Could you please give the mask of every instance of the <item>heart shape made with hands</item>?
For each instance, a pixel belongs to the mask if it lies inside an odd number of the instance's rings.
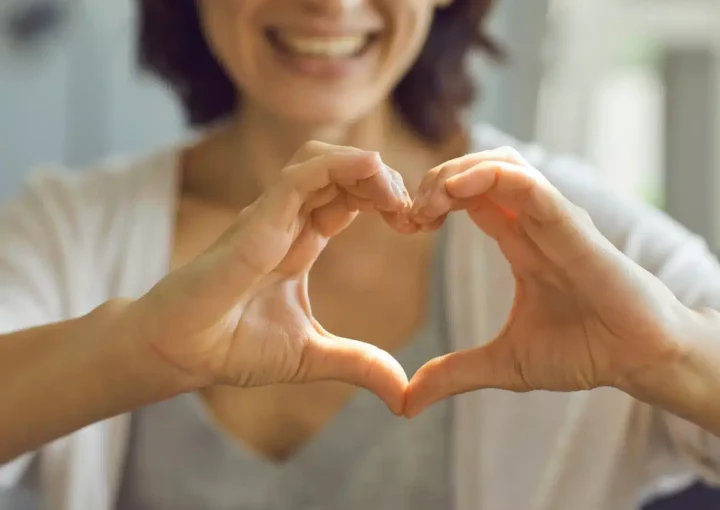
[[[414,199],[410,198],[399,174],[383,164],[378,155],[357,149],[316,143],[302,148],[283,171],[280,182],[240,214],[240,218],[197,263],[191,264],[153,292],[155,304],[146,308],[161,316],[162,334],[149,336],[162,339],[153,347],[185,372],[197,374],[208,384],[231,384],[243,387],[335,380],[366,388],[380,397],[394,413],[412,417],[443,397],[479,389],[572,391],[617,384],[617,380],[649,360],[666,359],[669,346],[636,341],[643,338],[664,336],[647,330],[666,314],[669,290],[644,274],[595,229],[587,214],[563,197],[544,176],[510,147],[474,153],[447,162],[427,172]],[[410,380],[394,357],[372,344],[333,336],[313,318],[308,295],[308,272],[330,239],[351,223],[359,211],[377,211],[394,229],[407,234],[438,229],[450,213],[463,210],[482,231],[496,241],[515,277],[515,300],[505,326],[497,337],[469,351],[450,353],[427,362]],[[618,306],[621,296],[634,296]],[[245,289],[239,299],[236,289]]]
[[[378,211],[396,231],[409,234],[419,231],[429,232],[440,228],[449,214],[456,211],[466,211],[480,229],[510,249],[503,251],[517,271],[535,270],[538,249],[523,239],[517,244],[518,222],[528,218],[536,223],[559,213],[563,206],[560,195],[549,185],[548,181],[513,149],[503,148],[497,150],[471,154],[449,161],[426,173],[415,197],[411,198],[397,172],[387,169],[393,193],[402,201],[402,207],[386,208],[391,201],[387,195],[380,201],[371,199],[372,182],[361,191],[355,173],[345,183],[336,175],[334,184],[347,191],[343,200],[345,204],[332,210],[326,208],[337,199],[335,194],[317,197],[310,200],[317,207],[311,215],[325,242],[345,227],[352,219],[346,213],[333,215],[343,207],[357,211]],[[338,379],[364,387],[377,394],[394,413],[413,416],[432,403],[447,396],[482,386],[524,390],[526,381],[509,378],[502,373],[513,367],[511,349],[499,349],[500,356],[480,360],[474,355],[478,370],[488,372],[490,378],[483,380],[459,376],[473,369],[467,365],[473,358],[464,353],[454,353],[429,361],[418,371],[410,382],[397,361],[389,354],[366,344],[360,350],[354,341],[335,337],[323,329],[311,315],[309,303],[304,303],[316,334],[310,346],[325,345],[328,339],[342,340],[322,355],[313,354],[309,358],[326,360],[321,377],[315,372],[311,379]],[[292,261],[298,257],[288,256],[282,264],[289,273],[298,273],[298,265],[306,265],[315,257],[299,257],[300,263]],[[348,347],[345,358],[337,356],[337,345]],[[299,294],[307,296],[306,280]],[[299,240],[298,245],[308,244],[309,240]],[[364,357],[365,363],[358,363],[358,357]]]
[[[670,291],[615,248],[594,226],[588,214],[570,202],[536,169],[514,149],[507,147],[464,156],[447,162],[427,173],[414,199],[409,200],[401,231],[430,231],[440,228],[448,214],[464,210],[479,229],[496,241],[515,277],[515,299],[505,326],[495,338],[467,351],[447,353],[424,364],[404,388],[402,414],[411,418],[433,403],[449,396],[479,389],[492,388],[521,392],[540,390],[568,392],[607,386],[624,388],[653,361],[660,363],[677,354],[677,346],[667,341],[648,342],[647,339],[667,339],[668,325],[657,318],[673,316],[667,313],[667,303],[675,301]]]

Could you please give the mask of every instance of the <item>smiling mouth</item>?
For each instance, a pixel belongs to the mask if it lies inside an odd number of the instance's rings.
[[[368,49],[380,36],[376,33],[370,33],[354,35],[330,36],[311,36],[294,34],[274,29],[268,29],[265,34],[272,46],[286,54],[298,57],[321,59],[340,59],[357,57],[365,53]]]

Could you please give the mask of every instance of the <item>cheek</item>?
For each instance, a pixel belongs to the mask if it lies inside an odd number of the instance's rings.
[[[228,73],[236,78],[252,71],[247,68],[252,66],[252,61],[249,57],[252,53],[254,44],[253,39],[255,35],[250,17],[243,7],[243,3],[236,0],[203,0],[202,4],[206,4],[201,11],[201,20],[205,38],[214,56]]]
[[[395,15],[389,51],[391,55],[389,61],[398,67],[397,73],[404,74],[412,65],[419,55],[427,39],[432,21],[434,9],[425,1],[402,1],[398,4],[405,4],[405,9],[400,9]]]
[[[231,53],[230,49],[233,43],[232,36],[232,32],[229,25],[233,14],[228,2],[213,0],[204,0],[200,3],[201,7],[199,13],[204,36],[213,54],[220,60],[224,62]]]

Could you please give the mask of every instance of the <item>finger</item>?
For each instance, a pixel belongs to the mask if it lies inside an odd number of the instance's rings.
[[[413,234],[419,231],[419,226],[410,220],[409,209],[407,211],[403,211],[398,213],[394,212],[380,212],[381,215],[387,224],[397,232],[403,234]]]
[[[415,202],[412,209],[410,219],[422,227],[427,225],[427,230],[432,230],[438,228],[443,222],[445,217],[449,212],[461,210],[466,210],[472,206],[476,200],[475,197],[468,199],[458,199],[450,196],[445,188],[442,176],[438,176],[435,183],[440,183],[434,190],[426,192],[425,198],[423,202]]]
[[[302,208],[303,212],[309,213],[313,210],[320,208],[336,199],[341,192],[337,185],[331,184],[313,194],[309,198]]]
[[[514,225],[515,215],[504,210],[498,206],[485,196],[482,196],[475,199],[472,205],[467,208],[467,212],[472,220],[481,230],[494,239],[499,242],[511,235],[515,232]]]
[[[256,219],[260,219],[281,230],[286,230],[294,224],[301,210],[309,201],[312,195],[333,184],[338,186],[355,184],[358,180],[370,177],[381,170],[382,164],[376,154],[342,151],[319,155],[302,163],[291,165],[283,169],[280,181],[260,197],[255,208]]]
[[[304,162],[288,166],[283,170],[280,182],[263,195],[259,201],[256,211],[259,217],[279,230],[287,230],[293,226],[302,207],[308,203],[313,195],[332,184],[342,188],[355,186],[360,182],[372,178],[377,174],[382,174],[382,178],[374,179],[375,187],[382,190],[372,198],[379,200],[387,210],[395,207],[399,210],[405,207],[405,200],[401,193],[389,190],[394,190],[390,174],[376,153],[349,151],[341,151],[319,155]],[[395,196],[393,203],[388,197]]]
[[[312,222],[314,227],[322,236],[327,238],[337,235],[349,225],[357,216],[357,212],[348,208],[345,194],[339,194],[330,202],[316,209],[312,213]]]
[[[439,178],[444,176],[446,178],[468,168],[469,168],[482,161],[489,158],[491,151],[485,151],[483,152],[468,154],[462,156],[448,161],[441,164],[428,171],[421,182],[416,193],[416,198],[415,202],[422,204],[429,194],[435,187],[435,183]],[[495,154],[497,160],[501,154]]]
[[[461,199],[476,196],[485,195],[497,204],[516,214],[529,216],[537,221],[553,221],[561,213],[565,200],[559,192],[536,170],[530,167],[499,161],[484,161],[463,172],[448,178],[445,183],[446,190],[450,197]]]
[[[441,165],[426,172],[419,186],[415,193],[415,198],[413,202],[413,212],[426,200],[427,196],[433,188],[438,176],[442,170],[443,166]]]
[[[366,152],[361,149],[352,146],[336,145],[313,140],[305,143],[298,149],[289,162],[288,165],[302,163],[317,156],[328,153],[340,152],[361,153]]]
[[[399,415],[403,412],[405,391],[407,384],[407,376],[398,361],[389,353],[373,345],[364,342],[319,334],[308,343],[304,360],[302,383],[323,380],[337,380],[367,389],[377,395],[388,407],[392,412]]]
[[[599,250],[612,252],[610,243],[597,231],[587,213],[574,205],[533,168],[496,162],[484,162],[467,171],[448,179],[446,185],[448,193],[451,197],[462,198],[484,195],[503,210],[508,218],[517,216],[527,234],[546,257],[554,263],[568,268],[586,259],[588,255]]]
[[[467,208],[467,212],[474,223],[485,233],[496,241],[502,253],[511,264],[516,275],[528,275],[536,271],[538,265],[544,263],[546,258],[515,219],[514,214],[496,205],[484,196],[477,199],[473,205]]]
[[[475,390],[490,388],[523,391],[527,389],[521,377],[510,362],[510,357],[503,347],[495,341],[485,346],[465,351],[455,352],[433,359],[421,367],[412,378],[407,388],[404,415],[409,418],[416,416],[429,406],[445,398]]]
[[[347,192],[367,200],[371,202],[376,210],[381,211],[390,211],[397,212],[409,207],[411,201],[402,179],[398,173],[385,165],[382,170],[370,177],[358,181],[357,186],[351,186],[346,188]]]
[[[443,177],[439,176],[434,180],[435,183],[434,188],[426,190],[421,200],[417,201],[413,204],[413,220],[421,225],[431,223],[440,217],[446,214],[455,208],[455,201],[447,192],[444,185],[439,186],[436,184],[444,182]]]
[[[412,219],[412,199],[409,194],[400,173],[391,169],[390,173],[395,182],[397,188],[404,196],[405,205],[400,211],[379,211],[388,225],[399,233],[406,234],[416,233],[419,229],[417,224]]]
[[[288,166],[298,165],[304,163],[319,156],[330,153],[343,153],[359,155],[368,154],[378,154],[368,152],[354,147],[335,145],[317,141],[311,141],[304,144],[296,153],[293,157]],[[361,198],[370,199],[371,195],[362,189],[368,186],[360,180],[354,183],[350,182],[346,183],[346,189]],[[393,180],[398,184],[401,191],[409,198],[399,173],[387,167],[384,169],[391,174],[389,181]],[[393,202],[394,198],[391,193],[391,197],[386,201]]]
[[[372,210],[372,204],[365,199],[361,198],[356,195],[348,193],[343,190],[343,195],[347,209],[351,211],[365,211]]]
[[[447,214],[443,214],[431,222],[429,223],[424,223],[419,226],[420,230],[425,233],[434,232],[438,230],[442,227],[444,223],[447,218]]]
[[[435,218],[423,218],[419,213],[438,191],[444,192],[444,181],[484,161],[499,161],[514,164],[527,164],[524,158],[515,150],[509,147],[502,147],[497,149],[468,154],[448,161],[430,170],[425,176],[418,189],[413,206],[413,210],[420,220],[428,222]]]

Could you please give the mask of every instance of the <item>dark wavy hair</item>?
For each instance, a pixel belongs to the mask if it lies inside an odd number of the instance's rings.
[[[393,92],[393,99],[401,115],[420,136],[431,142],[440,141],[457,133],[461,126],[460,113],[475,97],[475,87],[465,65],[466,57],[476,47],[498,61],[503,58],[502,50],[485,31],[486,20],[495,0],[454,0],[450,5],[437,11],[427,40],[417,60]],[[142,68],[161,78],[177,93],[184,107],[188,122],[195,127],[207,125],[230,114],[237,108],[240,99],[233,83],[212,54],[202,31],[195,0],[137,0],[139,4],[139,62]]]

